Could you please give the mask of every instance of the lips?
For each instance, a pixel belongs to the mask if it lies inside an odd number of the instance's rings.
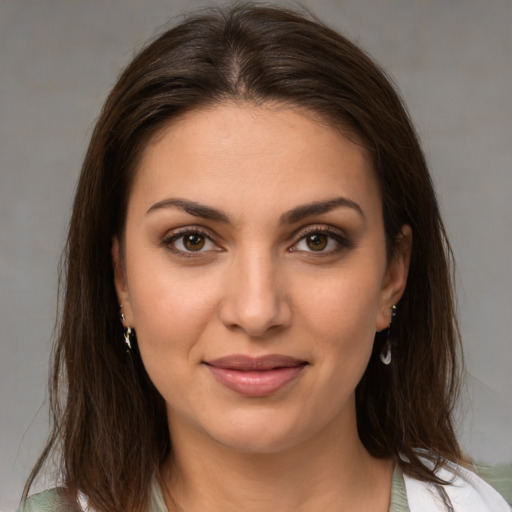
[[[299,377],[308,363],[288,356],[273,354],[255,358],[243,355],[233,355],[205,362],[206,367],[221,384],[231,390],[243,396],[256,397],[262,397],[272,395]]]

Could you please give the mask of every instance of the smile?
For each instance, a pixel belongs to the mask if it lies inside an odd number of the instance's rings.
[[[309,363],[288,356],[276,355],[271,355],[255,358],[242,355],[234,355],[206,362],[205,364],[214,377],[223,385],[229,389],[241,395],[251,397],[262,397],[272,395],[298,377]]]

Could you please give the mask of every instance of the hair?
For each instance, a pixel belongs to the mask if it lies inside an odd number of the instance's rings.
[[[378,362],[383,340],[377,332],[370,362],[355,392],[359,435],[368,452],[378,458],[393,458],[404,472],[426,481],[439,482],[434,470],[446,460],[462,461],[462,455],[454,433],[453,410],[459,386],[461,356],[453,293],[453,259],[426,162],[408,114],[390,79],[361,49],[308,14],[263,5],[237,4],[194,14],[161,35],[137,55],[121,75],[107,99],[93,132],[77,188],[64,256],[62,305],[53,348],[50,382],[51,436],[25,487],[24,496],[52,453],[58,455],[62,481],[71,497],[82,491],[95,511],[142,511],[148,503],[152,477],[172,449],[163,399],[146,375],[136,345],[129,356],[125,351],[114,283],[111,249],[113,236],[122,236],[130,186],[145,147],[166,123],[189,111],[233,101],[259,105],[285,104],[303,109],[360,140],[371,156],[382,199],[384,224],[389,258],[400,241],[401,228],[406,224],[412,227],[413,240],[408,281],[392,330],[393,362],[387,367]]]

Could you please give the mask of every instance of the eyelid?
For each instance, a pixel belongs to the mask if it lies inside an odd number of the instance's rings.
[[[290,248],[289,250],[293,252],[300,250],[294,249],[298,244],[300,242],[308,236],[314,234],[322,234],[330,237],[341,246],[338,250],[349,249],[355,247],[353,240],[342,230],[329,225],[322,224],[318,225],[310,226],[297,230],[292,237],[296,240]],[[328,251],[318,251],[316,255],[323,255],[331,254],[339,251],[335,250],[330,250]],[[315,253],[315,251],[303,251],[308,252]]]
[[[223,250],[222,248],[216,239],[216,237],[212,235],[210,231],[200,226],[186,226],[184,227],[178,228],[168,231],[161,239],[160,245],[171,252],[180,256],[187,257],[195,257],[204,256],[205,253],[215,252]],[[216,245],[217,249],[213,250],[199,251],[184,251],[172,245],[175,241],[188,234],[197,234],[204,237]]]

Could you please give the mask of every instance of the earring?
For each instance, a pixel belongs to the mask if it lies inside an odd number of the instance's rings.
[[[127,351],[129,351],[132,349],[131,342],[132,329],[130,327],[126,327],[125,329],[124,327],[124,341],[127,346]]]
[[[391,363],[392,358],[391,339],[390,341],[391,326],[393,319],[396,315],[397,308],[395,304],[391,308],[390,322],[387,331],[387,339],[384,345],[380,354],[380,359],[383,364],[387,366]]]
[[[124,341],[127,347],[127,353],[128,351],[129,353],[132,348],[131,343],[131,338],[133,331],[130,327],[124,327],[124,324],[126,320],[125,316],[123,312],[120,313],[120,318],[123,325],[124,331]],[[122,310],[122,305],[120,305],[120,309]]]

